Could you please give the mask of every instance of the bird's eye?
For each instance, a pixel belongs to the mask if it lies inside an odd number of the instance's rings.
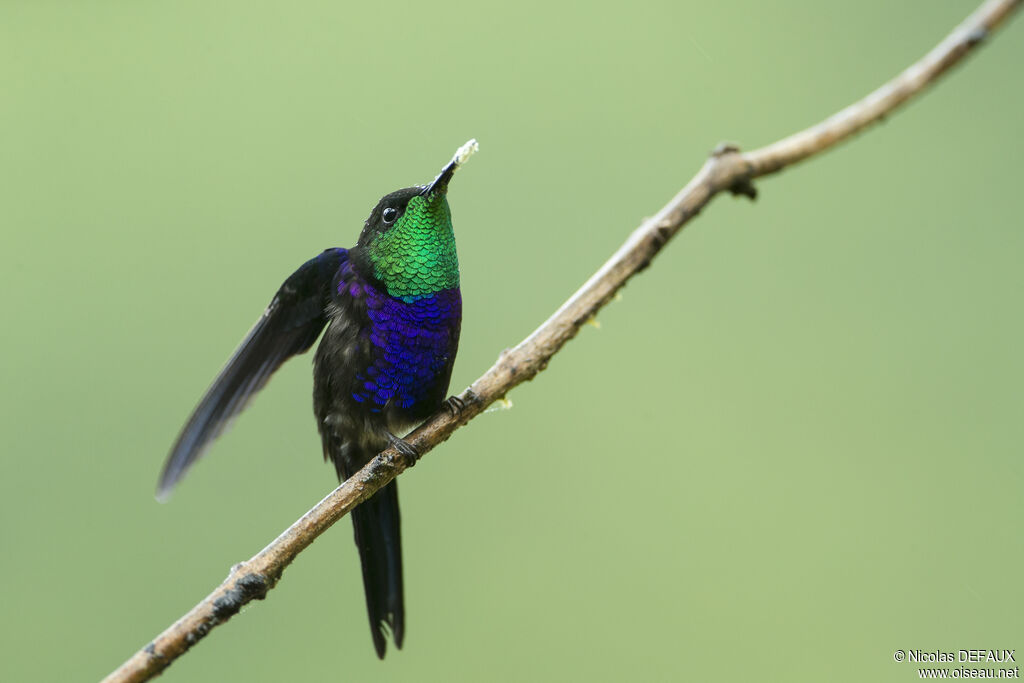
[[[399,212],[394,208],[388,207],[383,210],[382,215],[383,222],[388,225],[393,224],[397,218]]]

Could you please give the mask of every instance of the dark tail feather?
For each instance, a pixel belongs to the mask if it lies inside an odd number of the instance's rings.
[[[355,533],[355,540],[361,559],[366,599],[373,641],[378,657],[383,659],[386,651],[385,626],[390,630],[397,648],[401,649],[404,632],[404,607],[400,534],[400,518],[396,482],[392,481],[369,499],[353,509],[352,516]]]

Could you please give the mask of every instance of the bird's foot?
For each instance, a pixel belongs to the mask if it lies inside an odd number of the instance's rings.
[[[391,446],[402,455],[405,457],[407,467],[413,467],[421,456],[417,448],[408,442],[401,438],[394,435],[389,432],[387,435]]]
[[[445,410],[448,410],[453,418],[458,418],[466,407],[464,401],[457,396],[452,395],[444,403]]]

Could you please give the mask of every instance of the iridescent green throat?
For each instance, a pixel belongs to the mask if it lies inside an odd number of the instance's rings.
[[[377,237],[367,248],[375,275],[384,285],[389,295],[410,302],[429,296],[441,290],[457,288],[459,284],[459,268],[450,210],[445,196],[432,195],[428,197],[417,196],[412,198],[393,228]]]

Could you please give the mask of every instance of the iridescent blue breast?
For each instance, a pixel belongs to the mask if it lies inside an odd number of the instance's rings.
[[[425,400],[435,404],[444,399],[457,346],[461,319],[461,295],[458,288],[442,290],[427,296],[398,298],[390,296],[366,282],[356,279],[342,285],[354,299],[365,301],[368,324],[360,330],[360,336],[369,342],[371,361],[362,371],[355,374],[356,381],[351,394],[353,400],[364,405],[372,412],[379,412],[389,406],[412,410]]]

